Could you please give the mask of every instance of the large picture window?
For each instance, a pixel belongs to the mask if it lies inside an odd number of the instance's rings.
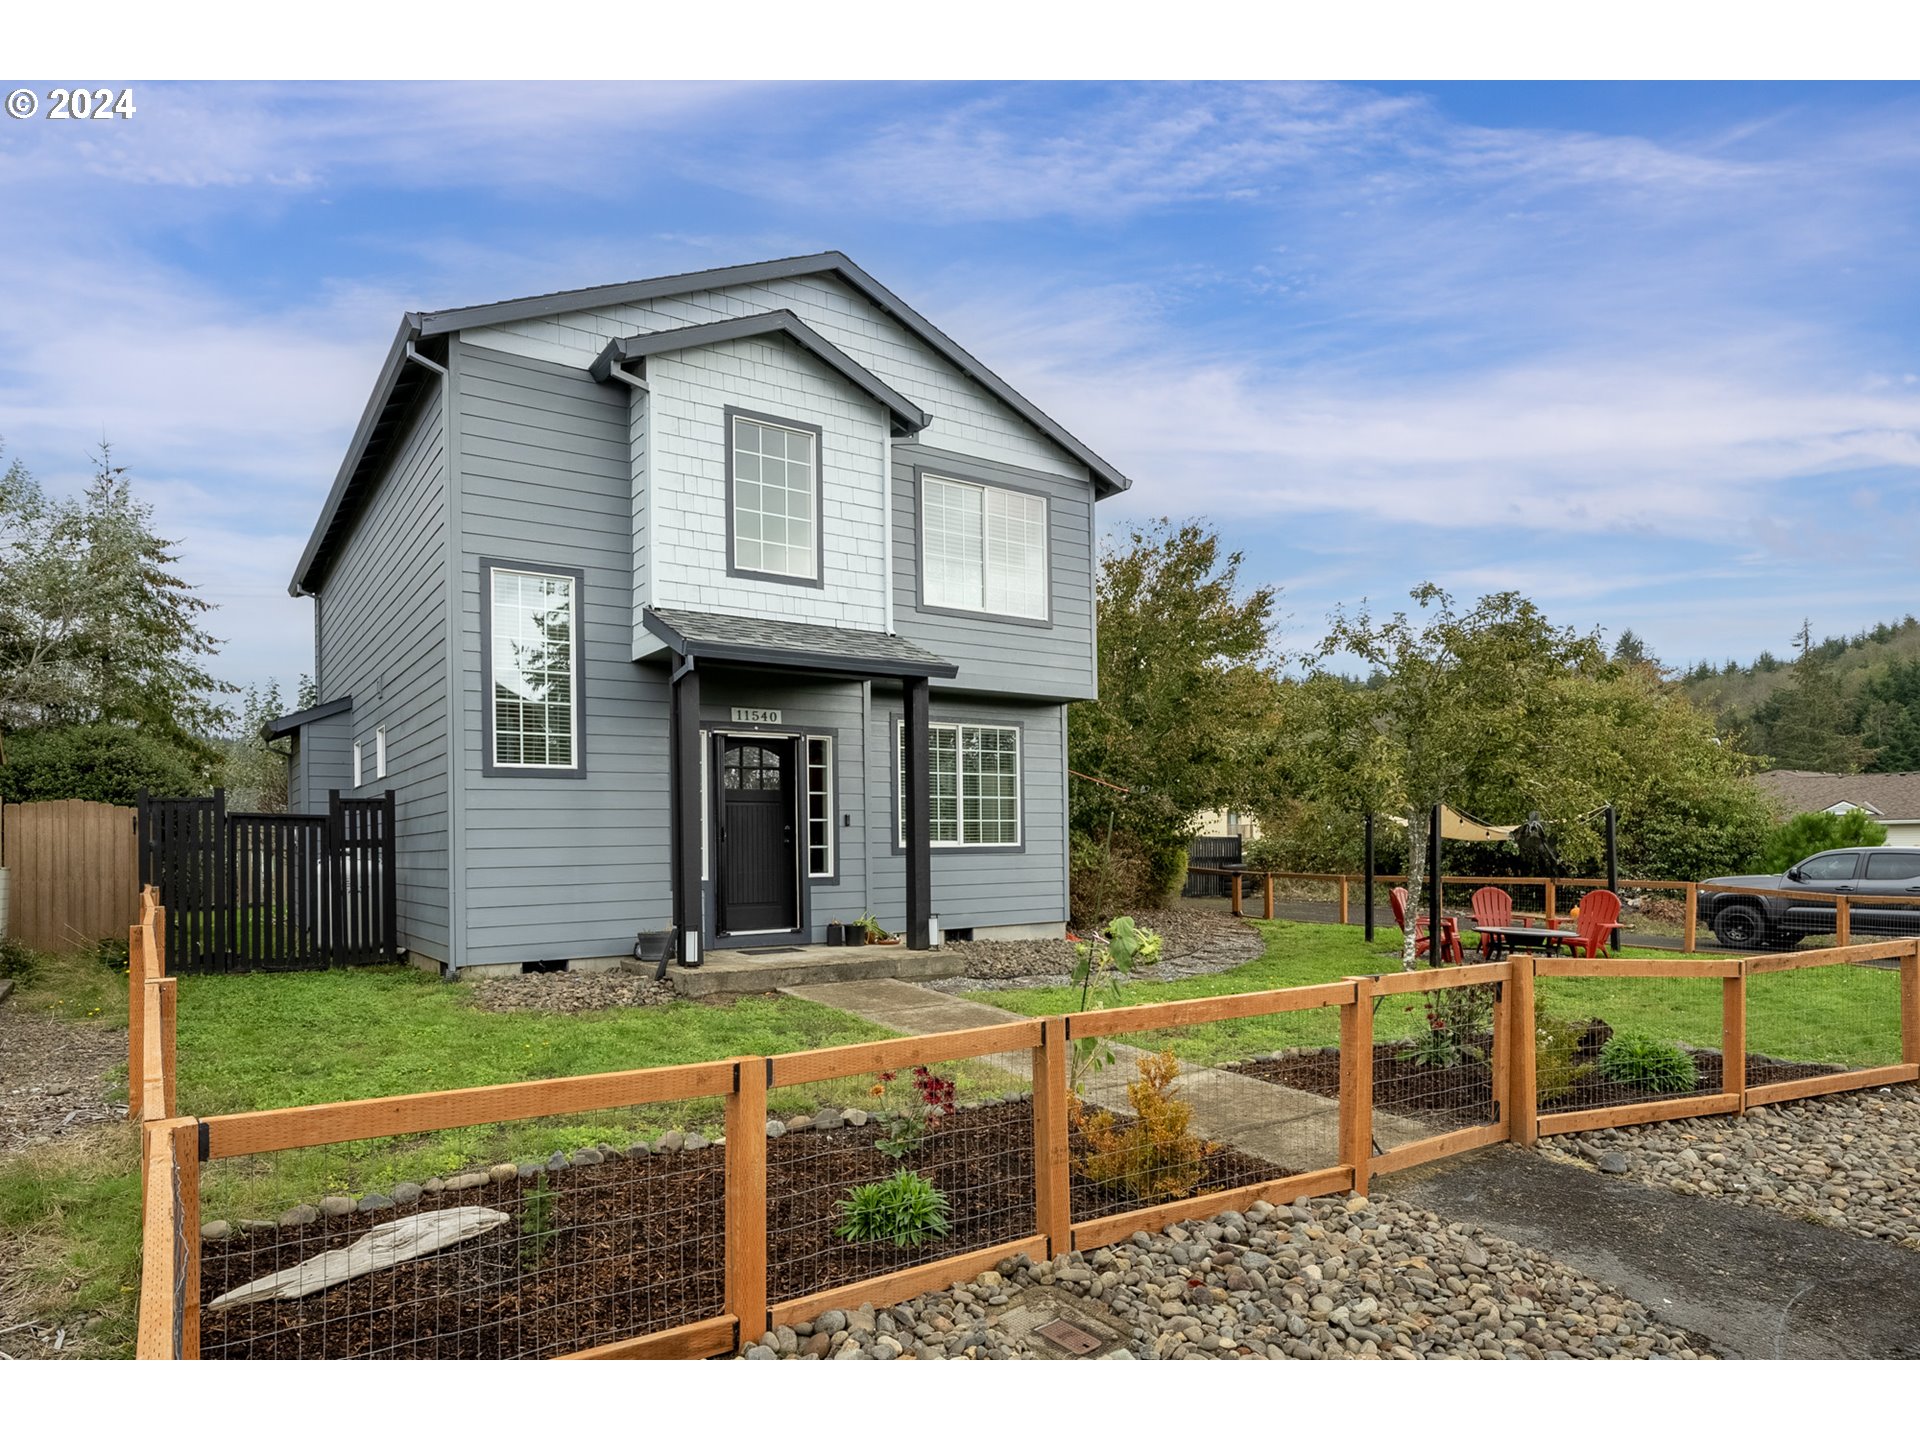
[[[923,598],[928,605],[1043,620],[1048,617],[1047,569],[1048,503],[1042,496],[926,474],[922,480]]]
[[[580,763],[578,604],[578,581],[575,575],[495,566],[486,568],[489,629],[487,691],[489,697],[490,747],[487,757],[492,768],[516,771],[577,771]]]
[[[728,410],[730,571],[814,584],[820,583],[820,431],[814,427],[784,424]]]
[[[1019,729],[1008,726],[933,723],[929,727],[929,780],[930,840],[936,846],[1018,846],[1021,842]],[[906,845],[905,787],[906,769],[905,733],[898,733],[898,779],[897,802],[900,844]]]

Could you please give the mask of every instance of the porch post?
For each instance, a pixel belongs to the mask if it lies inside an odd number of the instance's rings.
[[[909,949],[927,950],[931,943],[930,799],[929,681],[923,677],[904,681],[904,718],[905,774],[903,780],[903,798],[907,827],[906,856],[906,944]]]
[[[699,746],[700,676],[691,659],[682,662],[670,682],[670,775],[672,923],[675,934],[674,943],[679,964],[691,967],[701,964],[701,800]]]

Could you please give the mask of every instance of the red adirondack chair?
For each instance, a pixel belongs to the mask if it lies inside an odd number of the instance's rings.
[[[1476,890],[1471,899],[1473,916],[1476,926],[1507,926],[1513,924],[1513,903],[1510,893],[1497,887],[1487,886]],[[1482,935],[1480,948],[1483,958],[1492,955],[1493,937]]]
[[[1442,962],[1463,963],[1464,957],[1455,920],[1443,915],[1441,925],[1441,950]],[[1408,893],[1405,887],[1394,887],[1390,892],[1390,900],[1397,925],[1405,935],[1408,928],[1407,911]],[[1431,933],[1430,917],[1420,914],[1414,922],[1418,927],[1415,956],[1427,956],[1431,947]]]
[[[1593,958],[1600,955],[1612,939],[1613,927],[1621,911],[1621,902],[1616,893],[1606,890],[1596,890],[1585,895],[1579,903],[1579,913],[1575,929],[1567,934],[1566,938],[1555,943],[1567,945],[1569,953]]]

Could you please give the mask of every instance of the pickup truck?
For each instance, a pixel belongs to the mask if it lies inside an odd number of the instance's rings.
[[[1874,904],[1881,897],[1920,901],[1920,848],[1885,846],[1831,850],[1808,857],[1782,874],[1721,877],[1700,882],[1698,915],[1722,945],[1738,950],[1791,948],[1806,936],[1832,934],[1835,929],[1835,896],[1848,896],[1850,929],[1853,936],[1920,936],[1920,904]],[[1760,896],[1721,892],[1714,887],[1740,887],[1780,891],[1786,894]]]

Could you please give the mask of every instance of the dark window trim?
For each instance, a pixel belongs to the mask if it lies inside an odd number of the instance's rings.
[[[586,777],[587,730],[584,700],[586,584],[583,569],[550,563],[483,557],[478,562],[480,629],[481,774],[495,778],[572,780]],[[569,578],[573,583],[573,712],[575,724],[574,765],[567,767],[544,767],[504,764],[495,762],[492,640],[493,572],[501,570]]]
[[[929,726],[973,726],[983,728],[1014,729],[1019,735],[1017,787],[1019,840],[1017,844],[952,842],[929,842],[933,853],[1002,854],[1024,854],[1028,847],[1027,748],[1026,723],[1021,720],[1007,720],[976,717],[953,717],[934,712],[929,715]],[[904,855],[906,849],[900,842],[901,820],[900,767],[904,712],[889,710],[891,747],[888,759],[890,778],[888,786],[889,802],[887,830],[890,854]]]
[[[825,523],[824,504],[824,431],[819,425],[728,405],[723,408],[723,438],[725,461],[725,517],[726,572],[729,577],[794,585],[818,589],[825,589],[824,542]],[[735,510],[735,423],[740,418],[787,429],[812,433],[815,441],[815,479],[814,494],[816,575],[810,578],[739,567],[736,563]]]
[[[1056,509],[1053,496],[1041,488],[986,478],[961,466],[914,464],[915,608],[918,612],[1047,630],[1054,627],[1053,585],[1054,581],[1053,528]],[[926,599],[927,548],[925,530],[925,490],[928,477],[990,489],[996,488],[1040,499],[1045,504],[1046,516],[1043,560],[1046,615],[1042,617],[1025,616],[983,609],[972,609],[931,604]]]

